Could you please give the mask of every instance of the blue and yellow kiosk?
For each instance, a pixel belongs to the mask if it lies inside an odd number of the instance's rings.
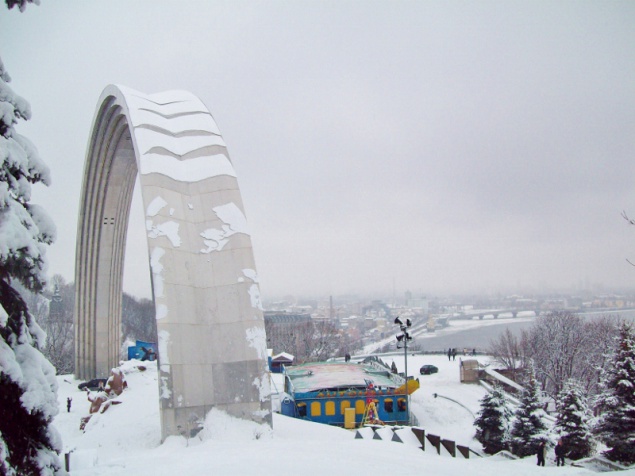
[[[350,428],[360,426],[366,423],[408,425],[407,396],[419,388],[419,381],[410,379],[407,386],[404,378],[391,372],[390,368],[378,360],[371,360],[360,363],[325,362],[319,363],[310,363],[284,368],[285,380],[284,393],[281,404],[281,414],[311,421]]]

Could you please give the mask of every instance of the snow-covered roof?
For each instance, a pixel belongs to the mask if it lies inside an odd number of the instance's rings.
[[[272,361],[292,361],[294,360],[294,356],[288,353],[284,352],[282,352],[272,357]]]
[[[497,372],[493,369],[487,367],[483,370],[488,374],[502,382],[522,392],[523,388],[523,387],[514,381],[508,378]]]
[[[286,373],[291,380],[295,391],[300,393],[316,391],[323,389],[366,387],[366,381],[372,381],[375,387],[398,388],[399,384],[395,381],[389,371],[382,371],[368,365],[336,362],[330,363],[309,363],[285,369]]]

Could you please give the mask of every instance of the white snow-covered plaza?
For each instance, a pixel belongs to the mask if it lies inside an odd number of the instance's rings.
[[[415,445],[374,439],[354,439],[356,432],[273,414],[273,430],[261,425],[233,418],[222,412],[212,411],[203,431],[195,438],[170,437],[161,444],[155,363],[129,361],[123,367],[129,387],[118,399],[123,403],[111,407],[106,413],[94,415],[83,433],[79,429],[79,419],[89,411],[85,393],[77,389],[78,381],[69,376],[58,376],[59,387],[58,396],[60,411],[54,422],[63,437],[65,452],[72,451],[70,458],[72,476],[147,474],[155,476],[182,474],[201,476],[212,474],[273,476],[287,474],[347,476],[360,473],[413,475],[429,474],[438,476],[510,474],[516,476],[532,476],[553,474],[579,476],[598,474],[590,469],[568,466],[558,468],[553,461],[553,451],[549,454],[546,467],[537,467],[535,456],[513,461],[498,457],[472,457],[468,460],[421,449]],[[434,398],[434,393],[455,399],[474,413],[479,410],[479,399],[487,392],[482,386],[459,383],[459,360],[449,362],[445,356],[417,356],[408,359],[409,368],[417,369],[427,363],[439,366],[438,374],[420,376],[421,388],[412,395],[412,409],[426,431],[479,450],[479,444],[474,438],[473,417],[468,410],[445,398]],[[395,355],[394,360],[399,369],[403,369],[403,356]],[[66,412],[67,397],[73,397],[72,411]],[[635,476],[635,469],[616,473],[625,476]],[[391,363],[393,356],[381,356],[386,362]],[[149,367],[146,371],[138,371],[139,364]]]

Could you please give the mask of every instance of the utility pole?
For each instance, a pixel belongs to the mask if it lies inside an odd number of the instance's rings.
[[[394,321],[395,324],[399,325],[401,333],[396,336],[397,342],[397,348],[400,348],[400,343],[404,342],[403,343],[404,352],[405,374],[406,407],[407,417],[408,424],[410,424],[410,409],[409,402],[408,379],[407,355],[408,345],[408,341],[413,339],[407,331],[407,330],[412,324],[411,320],[407,318],[405,323],[397,316]]]

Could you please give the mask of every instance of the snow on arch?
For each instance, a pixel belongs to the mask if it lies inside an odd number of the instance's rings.
[[[171,91],[148,95],[123,86],[111,85],[105,88],[99,100],[87,153],[80,206],[76,262],[76,326],[79,331],[76,349],[76,370],[78,378],[86,379],[105,375],[119,360],[123,263],[128,217],[135,179],[138,174],[144,206],[153,293],[160,341],[159,352],[163,438],[178,433],[177,426],[185,427],[193,414],[204,418],[205,409],[215,406],[237,416],[250,415],[271,422],[271,405],[262,398],[263,388],[246,383],[261,377],[260,370],[266,362],[253,340],[241,339],[242,345],[233,346],[236,356],[206,351],[224,334],[244,335],[246,328],[254,337],[265,331],[261,309],[254,309],[255,294],[252,280],[236,281],[243,269],[255,270],[252,248],[235,172],[221,134],[210,112],[198,98],[186,91]],[[192,384],[201,379],[201,373],[231,383],[225,390]],[[208,239],[215,244],[215,252],[201,259],[201,246]]]

